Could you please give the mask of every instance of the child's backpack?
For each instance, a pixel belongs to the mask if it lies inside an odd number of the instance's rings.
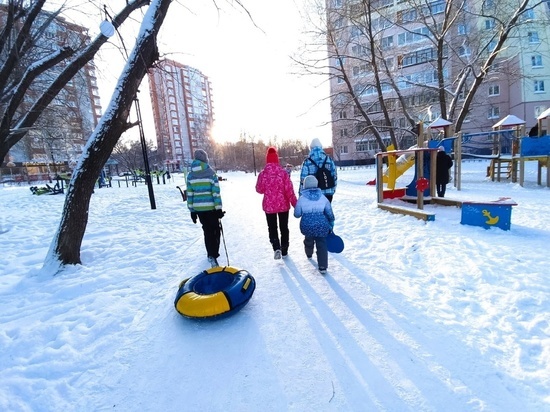
[[[335,182],[330,170],[326,168],[326,164],[328,157],[327,155],[324,160],[323,164],[320,166],[315,163],[310,156],[309,159],[317,168],[317,172],[316,170],[315,176],[318,181],[318,187],[322,190],[329,189],[335,187]]]

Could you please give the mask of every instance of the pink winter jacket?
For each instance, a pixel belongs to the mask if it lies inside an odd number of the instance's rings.
[[[295,206],[297,201],[293,186],[288,174],[278,163],[268,163],[258,176],[256,187],[257,192],[264,195],[262,205],[264,212],[269,213],[275,213],[290,211],[290,205]]]

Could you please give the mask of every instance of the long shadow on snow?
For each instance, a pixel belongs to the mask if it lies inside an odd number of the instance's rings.
[[[424,369],[422,380],[414,383],[431,382],[423,391],[424,394],[438,394],[430,397],[432,402],[441,401],[441,405],[435,405],[436,410],[463,410],[466,405],[473,408],[475,403],[497,410],[522,410],[527,406],[518,399],[530,399],[517,393],[525,384],[510,377],[504,379],[502,372],[487,360],[479,362],[484,356],[475,349],[466,346],[465,342],[459,340],[443,325],[436,323],[416,308],[407,304],[402,295],[391,291],[386,286],[367,274],[365,270],[356,266],[341,255],[331,254],[331,258],[336,260],[343,268],[366,285],[373,296],[378,301],[377,309],[373,313],[379,312],[384,317],[391,317],[395,325],[402,330],[388,331],[388,324],[373,316],[364,308],[330,275],[325,276],[329,285],[366,328],[377,331],[374,335],[393,357],[399,357],[399,364],[413,376],[418,375],[420,367]],[[503,390],[491,394],[491,399],[484,399],[475,393],[482,381],[485,387],[493,388],[500,386]],[[449,405],[449,400],[459,400],[462,397],[464,404]],[[441,391],[449,392],[449,397],[441,398]],[[388,301],[387,296],[392,296],[393,308]],[[457,371],[457,359],[463,359]],[[508,388],[514,388],[515,394],[511,394]],[[433,384],[436,378],[439,384]],[[403,333],[407,335],[404,340]]]

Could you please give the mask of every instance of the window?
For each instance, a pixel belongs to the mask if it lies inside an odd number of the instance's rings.
[[[347,137],[348,134],[347,129],[341,129],[340,132],[340,136],[343,137]]]
[[[459,24],[458,27],[458,35],[465,35],[469,33],[469,30],[467,25],[465,24]]]
[[[543,67],[542,59],[542,55],[536,54],[538,55],[535,55],[531,56],[531,61],[532,67]]]
[[[544,80],[535,80],[534,83],[534,92],[537,93],[543,93],[545,90],[544,84]]]
[[[371,69],[369,64],[361,64],[361,65],[353,67],[353,76],[359,76],[367,74]]]
[[[495,23],[494,19],[486,19],[485,22],[485,28],[486,30],[490,30],[494,28],[495,27]]]
[[[490,107],[489,109],[488,118],[490,119],[499,118],[500,116],[500,111],[499,107]]]
[[[492,85],[490,86],[489,87],[489,96],[495,96],[500,95],[500,89],[499,85]]]
[[[465,46],[460,46],[458,50],[458,52],[459,56],[463,57],[466,56],[470,56],[471,52],[469,47]]]
[[[339,114],[339,118],[341,119],[345,119],[347,118],[347,114],[346,111],[341,111]]]
[[[532,8],[530,9],[526,9],[522,15],[522,19],[527,20],[531,20],[535,19],[535,13],[533,9]]]
[[[532,32],[528,32],[528,35],[529,43],[540,43],[540,41],[539,37],[538,32],[534,31]]]
[[[545,106],[535,106],[534,111],[534,117],[537,118],[538,118],[539,115],[546,110],[547,107]]]
[[[388,36],[381,39],[381,47],[383,50],[386,49],[393,47],[393,36]]]
[[[359,57],[368,55],[368,50],[369,50],[366,46],[360,45],[356,45],[352,46],[352,52],[354,55]]]
[[[356,142],[356,152],[365,152],[369,150],[370,148],[368,141],[359,141],[361,142]]]
[[[416,21],[417,19],[417,13],[416,9],[409,9],[411,10],[403,11],[402,15],[402,19],[403,23]]]
[[[429,37],[432,37],[432,33],[430,31],[427,27],[421,27],[411,31],[405,32],[398,34],[398,45],[403,45],[424,40]]]
[[[429,4],[427,13],[425,11],[425,14],[431,13],[432,15],[444,13],[445,9],[445,1],[441,1],[439,2],[434,2]]]
[[[497,44],[496,40],[491,40],[488,45],[487,47],[489,52],[493,52],[495,49],[497,45]]]
[[[362,29],[359,27],[355,25],[353,25],[351,29],[350,37],[353,38],[360,36],[362,33]]]
[[[346,145],[342,145],[344,146],[340,146],[340,154],[347,154],[348,152],[348,146]]]

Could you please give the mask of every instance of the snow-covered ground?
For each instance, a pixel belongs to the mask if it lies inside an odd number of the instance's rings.
[[[248,305],[232,316],[208,322],[184,318],[173,309],[178,282],[207,268],[201,226],[193,224],[176,186],[183,184],[183,175],[176,175],[167,185],[154,185],[157,210],[151,210],[146,186],[98,189],[92,197],[89,222],[82,246],[83,266],[69,267],[56,277],[41,268],[60,216],[64,195],[33,196],[26,185],[0,187],[0,411],[490,411],[550,411],[550,253],[550,189],[536,185],[536,162],[527,165],[526,186],[508,182],[492,182],[485,177],[487,161],[463,163],[462,191],[448,187],[448,198],[467,200],[495,200],[504,196],[515,200],[509,231],[461,225],[461,209],[427,204],[424,209],[436,213],[435,221],[426,223],[413,217],[393,214],[377,209],[375,188],[364,184],[375,177],[375,168],[340,169],[338,190],[332,203],[336,217],[335,231],[347,242],[343,253],[329,256],[328,275],[322,276],[305,256],[297,219],[291,218],[291,244],[288,259],[273,261],[260,195],[254,192],[255,174],[227,173],[221,187],[226,217],[222,220],[229,263],[222,245],[220,262],[248,270],[256,278],[257,288]],[[399,182],[410,183],[410,171]],[[292,176],[297,190],[298,171]]]

